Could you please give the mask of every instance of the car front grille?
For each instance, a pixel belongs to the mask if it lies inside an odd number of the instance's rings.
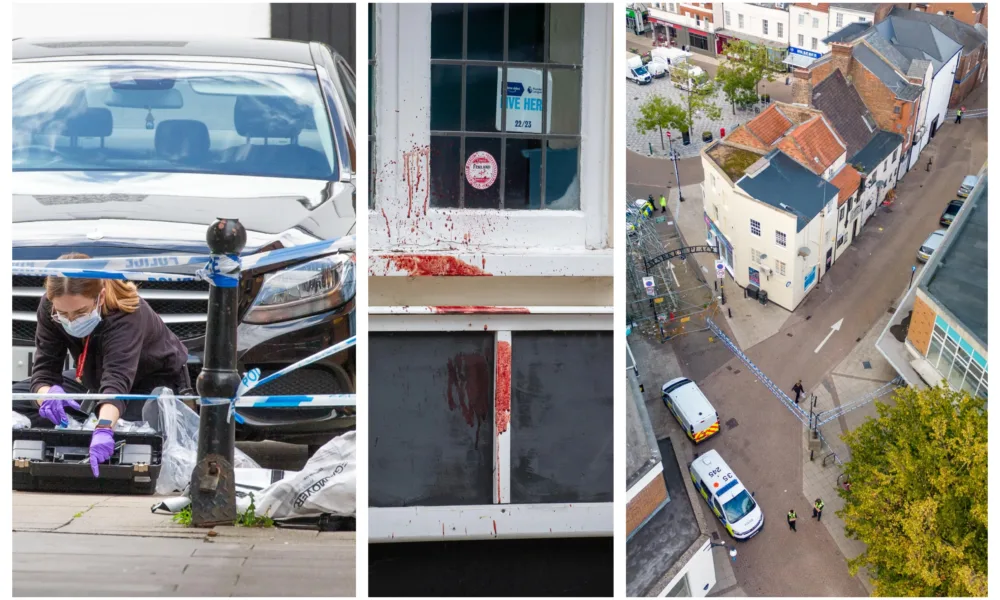
[[[138,282],[140,294],[161,317],[171,331],[183,341],[187,341],[203,337],[205,333],[209,286],[206,282]],[[12,339],[16,345],[30,345],[34,343],[38,302],[44,294],[44,277],[20,276],[13,276],[13,299],[12,303],[13,317]]]

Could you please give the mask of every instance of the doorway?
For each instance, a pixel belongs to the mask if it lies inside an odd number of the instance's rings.
[[[938,126],[938,121],[940,116],[938,114],[933,120],[930,127],[929,137],[932,139],[935,137]]]
[[[833,258],[833,250],[832,248],[827,251],[826,258],[826,266],[824,272],[828,272],[832,266]]]

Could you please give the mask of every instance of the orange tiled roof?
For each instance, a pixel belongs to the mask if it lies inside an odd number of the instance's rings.
[[[773,144],[792,127],[792,122],[783,115],[778,109],[777,104],[772,104],[758,116],[747,123],[746,127],[764,143],[769,146]]]
[[[778,143],[778,147],[816,173],[821,174],[833,164],[847,150],[838,139],[830,128],[820,116],[816,116],[811,120],[797,127]]]
[[[766,151],[770,149],[770,145],[763,142],[760,138],[753,134],[747,126],[743,126],[735,129],[726,137],[726,142],[728,143],[761,150]]]
[[[833,179],[831,183],[839,189],[838,202],[838,207],[843,205],[852,194],[860,187],[861,175],[855,168],[850,165],[846,165]]]

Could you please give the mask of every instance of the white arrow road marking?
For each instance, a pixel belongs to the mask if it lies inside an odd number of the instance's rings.
[[[679,289],[679,282],[678,282],[674,268],[674,264],[672,262],[668,262],[668,267],[671,274],[675,282],[675,287]]]
[[[831,326],[831,330],[817,347],[813,353],[818,353],[823,347],[833,334],[834,332],[839,331],[843,322],[843,318],[842,318]]]

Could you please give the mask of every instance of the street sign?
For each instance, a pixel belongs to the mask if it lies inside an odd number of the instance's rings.
[[[655,284],[653,277],[644,277],[643,282],[647,295],[652,297],[656,295]]]
[[[671,133],[672,132],[668,131],[666,133],[668,139],[672,138],[671,137]]]
[[[725,267],[723,261],[719,260],[716,260],[715,263],[716,274],[718,279],[724,279],[725,273]]]

